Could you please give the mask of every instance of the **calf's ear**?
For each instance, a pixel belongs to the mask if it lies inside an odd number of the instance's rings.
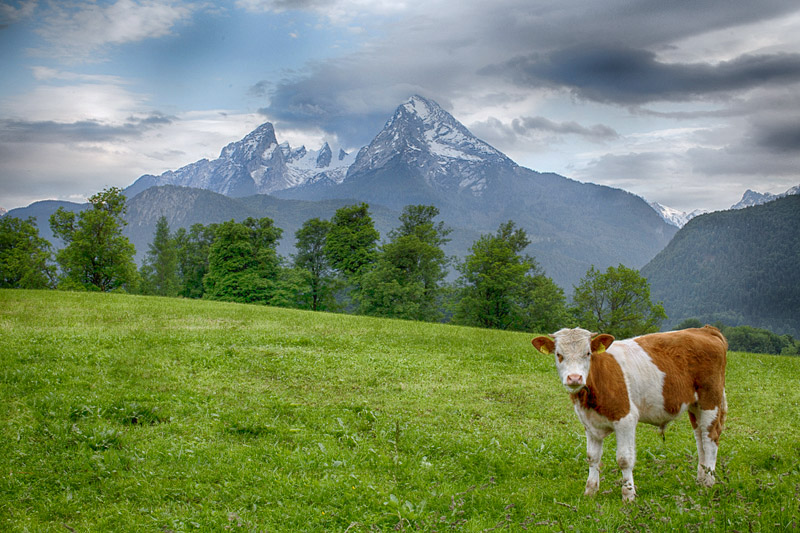
[[[593,353],[600,353],[606,351],[611,345],[615,340],[613,336],[608,334],[601,334],[592,338],[591,343],[591,349]]]
[[[532,343],[535,348],[539,351],[544,354],[552,354],[555,350],[555,344],[553,340],[549,337],[544,336],[540,336],[532,339]]]

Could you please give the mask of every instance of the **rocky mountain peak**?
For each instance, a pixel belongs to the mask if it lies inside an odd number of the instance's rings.
[[[759,205],[787,196],[800,194],[800,185],[798,185],[789,189],[782,193],[776,194],[766,193],[762,193],[748,189],[746,191],[739,202],[731,206],[731,209],[741,209],[752,206]]]
[[[499,151],[476,137],[462,124],[436,103],[417,94],[398,107],[383,129],[368,146],[362,149],[347,176],[380,168],[386,165],[388,161],[398,157],[411,167],[420,169],[425,180],[435,188],[456,189],[470,188],[477,195],[486,185],[485,176],[487,167],[492,166],[516,167],[516,164]]]
[[[265,152],[269,149],[278,145],[273,125],[268,122],[261,125],[247,135],[239,141],[230,143],[220,152],[220,158],[225,159],[240,158],[249,160],[259,157],[266,159]]]
[[[325,168],[331,165],[332,157],[332,151],[328,143],[326,141],[323,146],[320,150],[317,156],[316,163],[316,168]]]

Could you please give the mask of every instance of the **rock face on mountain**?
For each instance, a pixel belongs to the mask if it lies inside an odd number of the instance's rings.
[[[696,210],[689,212],[685,212],[654,202],[649,202],[649,204],[666,222],[679,228],[683,227],[688,221],[695,217],[706,213],[706,211],[700,210]]]
[[[144,175],[124,191],[130,199],[149,187],[164,185],[175,185],[203,189],[234,197],[242,197],[257,194],[267,194],[301,185],[311,181],[324,179],[334,183],[341,182],[354,158],[343,151],[339,152],[338,158],[333,158],[331,148],[326,142],[319,151],[309,151],[303,146],[293,150],[288,143],[278,144],[272,124],[266,122],[239,141],[231,143],[222,149],[219,158],[212,161],[204,159],[183,167],[175,171],[168,171],[158,176]]]

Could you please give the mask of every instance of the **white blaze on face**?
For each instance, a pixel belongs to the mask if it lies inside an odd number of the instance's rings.
[[[590,369],[591,353],[591,332],[578,328],[573,329],[562,329],[552,335],[555,341],[555,357],[557,369],[562,383],[569,392],[573,393],[578,391],[586,385]]]

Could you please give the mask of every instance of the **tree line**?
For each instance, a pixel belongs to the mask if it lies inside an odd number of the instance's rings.
[[[523,253],[530,242],[525,231],[512,221],[501,224],[495,233],[480,236],[462,261],[446,256],[443,248],[451,231],[438,219],[438,208],[428,205],[411,205],[404,207],[397,226],[382,243],[365,202],[339,208],[330,220],[309,218],[295,234],[295,254],[285,258],[276,251],[284,232],[269,217],[180,228],[171,233],[166,217],[160,217],[141,268],[136,268],[134,247],[122,233],[127,203],[119,188],[109,188],[89,198],[89,209],[76,214],[60,208],[50,218],[51,229],[65,243],[52,264],[51,244],[39,236],[33,219],[0,218],[0,287],[114,291],[173,297],[198,298],[425,321],[449,322],[462,325],[533,332],[553,332],[562,327],[579,326],[622,338],[655,331],[666,317],[662,306],[651,302],[648,281],[624,264],[601,271],[592,267],[574,290],[571,305],[560,287],[547,277],[533,256]],[[451,265],[459,276],[454,282],[445,281]]]

